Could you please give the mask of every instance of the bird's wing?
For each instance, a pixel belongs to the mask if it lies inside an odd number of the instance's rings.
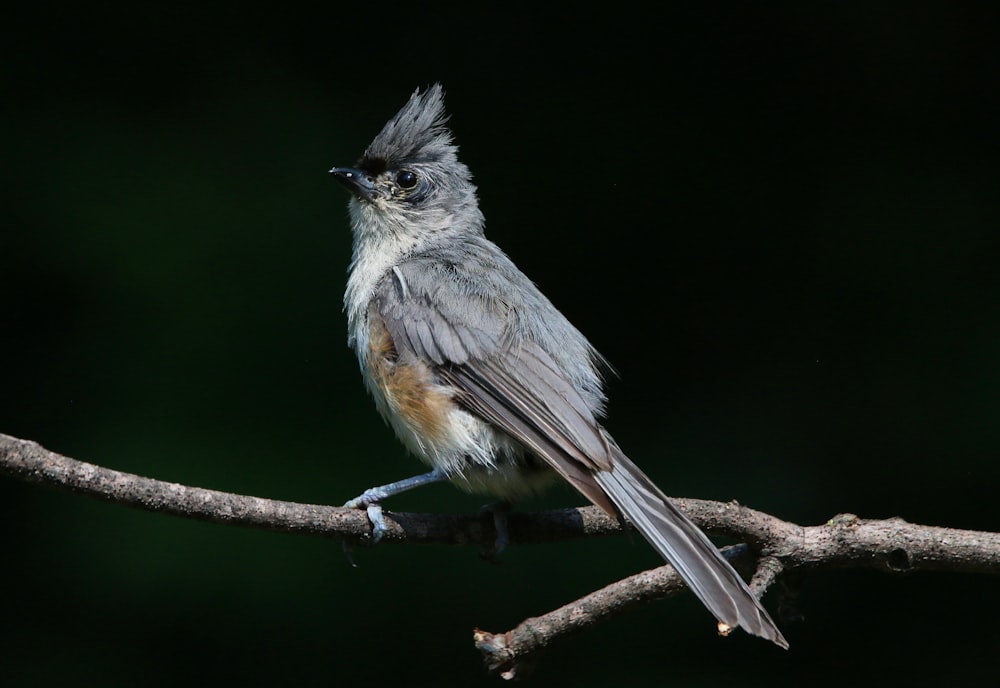
[[[552,366],[551,359],[535,345],[524,345],[487,360],[473,360],[461,365],[444,365],[438,371],[439,376],[461,391],[457,401],[474,413],[511,435],[544,460],[592,502],[616,517],[618,512],[595,478],[595,473],[612,469],[609,443],[579,394]]]
[[[391,271],[376,290],[375,306],[401,357],[409,354],[433,365],[436,376],[457,390],[456,402],[509,434],[546,462],[591,501],[615,516],[618,512],[594,478],[594,471],[612,469],[611,446],[588,404],[549,355],[536,343],[513,332],[509,318],[511,303],[500,299],[490,302],[480,295],[446,293],[462,287],[443,275],[427,284],[404,266]]]

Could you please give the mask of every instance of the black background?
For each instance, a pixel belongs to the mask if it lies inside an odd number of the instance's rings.
[[[817,524],[840,512],[981,530],[1000,530],[996,505],[1000,361],[996,16],[975,5],[799,3],[750,8],[710,3],[645,12],[622,5],[593,10],[364,5],[61,3],[14,9],[3,25],[0,274],[1,430],[82,460],[176,482],[296,501],[338,504],[368,487],[422,470],[381,424],[360,382],[340,305],[350,247],[344,195],[325,171],[352,161],[416,86],[442,81],[462,157],[475,173],[489,233],[618,368],[608,425],[624,448],[672,495],[740,501],[798,523]],[[0,680],[5,685],[399,684],[491,685],[470,642],[473,627],[500,631],[658,561],[645,544],[622,539],[512,548],[495,567],[469,549],[388,546],[360,553],[352,570],[334,541],[220,527],[135,511],[4,479],[0,486],[3,543]],[[996,581],[954,573],[891,578],[871,571],[810,574],[803,583],[802,622],[783,622],[789,653],[743,635],[717,640],[712,619],[689,597],[663,603],[578,637],[546,656],[534,679],[541,685],[845,684],[970,683],[1000,647]],[[474,511],[484,500],[438,485],[393,500],[399,510]],[[522,509],[580,503],[564,488]]]

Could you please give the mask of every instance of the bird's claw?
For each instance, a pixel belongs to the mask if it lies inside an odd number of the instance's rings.
[[[366,512],[372,525],[372,544],[376,544],[381,541],[387,531],[387,526],[385,522],[381,505],[378,502],[367,505]]]
[[[388,529],[385,520],[382,508],[379,502],[385,495],[377,488],[372,488],[345,503],[344,507],[365,510],[372,525],[372,544],[376,544],[381,541]]]

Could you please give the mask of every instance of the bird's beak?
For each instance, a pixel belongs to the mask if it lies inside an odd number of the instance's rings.
[[[344,186],[348,191],[361,200],[370,202],[373,200],[375,193],[374,179],[369,175],[363,171],[355,168],[343,167],[335,167],[329,171],[338,182]]]

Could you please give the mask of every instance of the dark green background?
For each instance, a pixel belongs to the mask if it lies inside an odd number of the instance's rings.
[[[382,425],[361,386],[340,306],[350,243],[343,192],[325,174],[333,164],[349,164],[416,86],[442,80],[462,156],[476,175],[489,233],[617,366],[609,426],[625,449],[671,494],[739,501],[803,524],[819,524],[839,512],[1000,531],[996,498],[1000,403],[998,57],[994,16],[971,5],[943,3],[893,11],[840,3],[737,8],[714,4],[644,13],[629,7],[511,10],[360,3],[288,4],[65,3],[11,11],[3,25],[0,274],[0,429],[79,459],[170,481],[302,502],[340,503],[366,487],[419,471]],[[143,513],[4,479],[0,484],[3,601],[0,611],[2,685],[491,685],[470,643],[473,626],[499,631],[658,561],[645,544],[622,539],[512,548],[496,567],[479,561],[476,550],[388,546],[360,553],[352,570],[334,541],[235,529]],[[973,682],[1000,647],[998,582],[984,577],[928,573],[904,578],[853,571],[813,574],[803,582],[800,623],[781,624],[793,648],[786,653],[744,636],[717,641],[711,619],[690,597],[658,605],[569,642],[545,657],[536,685],[880,684]],[[392,501],[396,509],[471,512],[484,501],[439,485]],[[580,503],[564,488],[522,508]]]

